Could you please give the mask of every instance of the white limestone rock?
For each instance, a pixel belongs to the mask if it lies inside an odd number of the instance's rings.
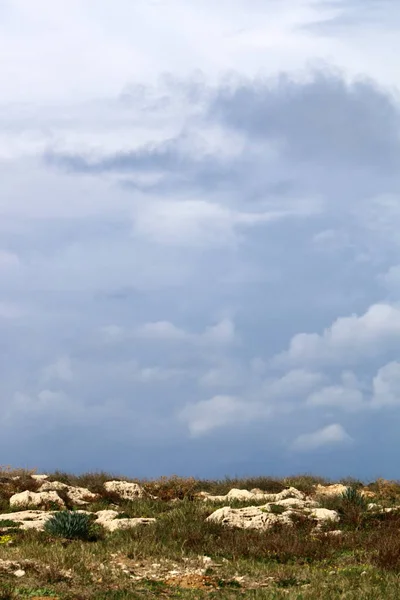
[[[109,481],[104,483],[104,486],[107,491],[116,493],[121,499],[130,500],[136,500],[141,498],[148,497],[148,495],[145,491],[139,484],[130,482],[122,481]]]
[[[41,510],[28,510],[26,511],[20,511],[13,513],[8,513],[0,515],[0,521],[4,520],[11,521],[21,524],[19,528],[25,530],[30,529],[43,530],[45,524],[51,517],[56,511],[50,511],[46,512]]]
[[[118,516],[118,512],[113,510],[104,510],[96,512],[97,518],[95,523],[101,525],[108,531],[112,532],[116,530],[120,530],[125,529],[136,527],[142,525],[147,525],[155,522],[157,520],[154,518],[115,518]]]
[[[324,508],[314,508],[310,510],[310,516],[318,521],[318,525],[324,523],[331,521],[332,522],[339,522],[340,518],[337,511]]]
[[[33,506],[45,509],[49,507],[50,503],[55,503],[61,508],[65,508],[65,504],[56,491],[32,492],[27,490],[13,495],[9,501],[11,507],[24,506]]]
[[[282,500],[278,500],[272,503],[268,503],[268,505],[275,505],[287,508],[303,509],[310,508],[316,508],[320,505],[316,502],[311,500],[302,500],[298,498],[286,498]]]
[[[249,507],[238,509],[231,508],[230,505],[217,510],[208,517],[207,521],[217,522],[232,527],[236,527],[244,529],[255,529],[266,530],[277,524],[284,524],[290,526],[294,525],[291,519],[291,511],[285,511],[285,513],[278,515],[263,510],[259,507]]]
[[[0,515],[0,520],[8,520],[16,523],[20,523],[20,530],[34,529],[40,531],[44,529],[46,522],[59,511],[50,511],[30,510],[28,511],[21,511]],[[153,518],[118,518],[118,511],[112,510],[103,510],[95,513],[96,518],[94,523],[103,526],[107,531],[111,532],[120,529],[125,529],[153,523],[157,520]],[[84,510],[78,510],[77,513],[94,514]]]
[[[40,492],[45,491],[65,491],[68,497],[74,504],[79,505],[85,505],[96,500],[99,497],[86,488],[71,486],[61,482],[55,481],[54,482],[46,481],[41,486],[38,491]]]
[[[201,492],[197,495],[205,501],[218,502],[223,502],[228,504],[233,501],[263,501],[275,503],[289,498],[301,500],[305,500],[307,495],[293,487],[290,487],[279,493],[273,494],[269,494],[257,489],[251,491],[233,488],[225,495],[218,495],[214,496],[209,494],[206,492]]]

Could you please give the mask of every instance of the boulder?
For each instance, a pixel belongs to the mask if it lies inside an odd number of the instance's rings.
[[[107,491],[115,493],[122,499],[129,500],[136,500],[141,498],[148,497],[148,495],[145,491],[139,484],[130,482],[122,481],[109,481],[104,483],[104,486]]]
[[[84,505],[94,501],[98,498],[98,495],[91,492],[86,488],[71,486],[61,482],[55,481],[54,482],[46,481],[41,486],[38,491],[40,492],[49,491],[65,491],[68,497],[74,504],[79,505]]]
[[[264,498],[264,493],[262,492],[261,494],[252,492],[244,489],[235,489],[235,488],[230,490],[226,496],[226,500],[248,501],[252,501],[259,497],[263,500]]]
[[[22,492],[15,494],[11,497],[9,502],[11,507],[23,506],[33,506],[45,509],[49,507],[50,503],[56,503],[60,508],[64,508],[65,504],[56,491],[32,492],[27,490]]]
[[[48,475],[44,474],[34,474],[30,476],[37,481],[43,481],[47,479],[48,479]]]
[[[340,519],[339,514],[334,510],[323,508],[314,508],[309,511],[310,516],[318,521],[318,524],[329,522],[338,522]]]

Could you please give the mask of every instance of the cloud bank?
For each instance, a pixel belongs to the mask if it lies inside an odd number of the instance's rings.
[[[106,2],[64,3],[63,22],[51,2],[40,0],[43,21],[22,1],[4,3],[0,54],[10,58],[0,113],[0,326],[3,375],[0,391],[0,412],[4,426],[0,447],[5,463],[47,469],[83,470],[104,469],[142,477],[173,473],[211,477],[229,474],[316,472],[328,476],[395,476],[395,452],[400,400],[399,224],[400,108],[395,69],[380,67],[368,49],[360,56],[367,30],[379,40],[399,15],[393,4],[387,3],[385,13],[375,2],[255,2],[250,10],[245,2],[188,4],[116,1],[120,10],[111,12]],[[47,52],[55,41],[50,26],[59,30],[60,55]],[[381,65],[387,51],[385,43],[376,43]],[[69,28],[76,33],[74,48],[66,38]],[[91,43],[82,55],[83,31]],[[65,93],[59,94],[61,74]]]

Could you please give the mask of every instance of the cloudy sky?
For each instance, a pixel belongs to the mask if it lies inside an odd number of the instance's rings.
[[[75,472],[104,469],[144,478],[173,473],[206,477],[311,472],[331,477],[398,477],[398,435],[400,424],[400,77],[398,70],[400,6],[396,0],[117,0],[0,0],[0,245],[1,459],[3,464]]]

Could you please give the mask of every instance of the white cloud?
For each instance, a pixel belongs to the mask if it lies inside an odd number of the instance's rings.
[[[235,324],[229,318],[225,318],[216,324],[211,326],[207,327],[203,334],[200,335],[200,339],[201,343],[213,345],[229,345],[234,343],[237,339],[237,335],[235,329]]]
[[[138,204],[133,217],[133,231],[135,236],[139,236],[156,243],[177,246],[183,245],[187,247],[203,247],[207,248],[235,244],[239,241],[241,229],[279,220],[293,216],[301,216],[306,214],[310,211],[315,211],[316,207],[311,207],[307,210],[277,211],[246,213],[226,207],[220,204],[202,200],[189,200],[175,201],[166,199],[161,201],[148,201]]]
[[[311,372],[301,369],[294,369],[285,374],[281,378],[268,380],[263,385],[267,397],[276,398],[280,398],[278,397],[297,399],[299,398],[324,381],[324,375],[320,373]]]
[[[298,436],[292,445],[292,449],[298,451],[311,451],[316,450],[322,447],[341,444],[351,442],[352,438],[347,433],[343,427],[339,424],[332,424],[322,428],[312,433],[304,434]]]
[[[274,61],[270,69],[302,66],[316,54],[320,56],[331,43],[305,36],[297,26],[307,22],[317,14],[308,1],[296,0],[285,3],[274,0],[249,6],[245,0],[214,2],[188,3],[183,0],[170,0],[166,2],[115,0],[112,6],[105,0],[58,0],[57,4],[49,0],[36,0],[35,7],[25,0],[1,3],[0,53],[4,83],[1,89],[2,97],[7,101],[42,100],[114,94],[120,92],[129,80],[146,81],[155,79],[160,73],[169,72],[183,76],[198,68],[214,76],[227,69],[236,69],[252,73],[268,68],[270,52],[274,48]]]
[[[176,327],[173,323],[166,321],[150,322],[142,325],[135,330],[134,336],[139,338],[151,340],[178,341],[193,343],[197,345],[212,346],[221,346],[230,345],[237,341],[237,336],[234,323],[228,318],[222,320],[214,325],[207,327],[203,333],[195,334]]]
[[[311,407],[326,407],[335,408],[351,412],[361,410],[367,406],[361,391],[357,389],[347,388],[341,385],[334,385],[332,386],[325,387],[311,394],[306,400],[306,404]]]
[[[373,380],[373,394],[371,404],[373,408],[383,408],[396,407],[400,406],[400,362],[393,361],[380,368]]]
[[[241,424],[246,424],[260,418],[265,418],[272,412],[268,407],[258,403],[253,402],[249,402],[234,396],[218,395],[206,400],[197,403],[187,405],[179,414],[180,420],[186,423],[190,432],[193,437],[201,436],[213,430],[224,427]]]
[[[400,342],[400,309],[396,305],[382,304],[373,304],[362,316],[353,315],[349,317],[340,317],[328,328],[321,334],[300,333],[295,335],[290,342],[289,350],[275,357],[273,363],[277,365],[295,364],[306,365],[356,363],[368,357],[375,357]]]
[[[72,381],[73,377],[73,372],[70,358],[67,356],[63,356],[53,363],[44,368],[43,372],[44,380],[47,381],[57,380],[61,381],[68,382]]]

